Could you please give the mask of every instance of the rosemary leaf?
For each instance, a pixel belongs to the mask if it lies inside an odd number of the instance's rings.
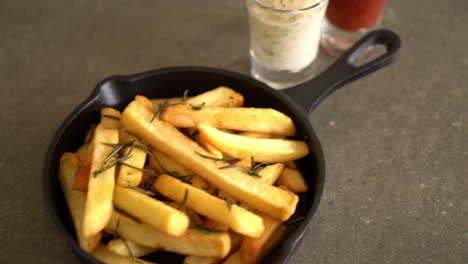
[[[100,116],[104,117],[116,120],[120,120],[120,117],[115,116],[106,114],[103,114]]]
[[[219,198],[225,201],[229,211],[231,210],[233,204],[235,204],[235,202],[231,200],[226,197],[221,197]]]
[[[234,167],[240,168],[246,171],[246,173],[249,173],[250,172],[250,168],[249,168],[246,166],[239,164],[231,164],[233,165],[228,165],[220,167],[218,168],[221,169],[235,168]]]
[[[124,130],[124,132],[133,137],[142,144],[142,145],[146,147],[148,146],[144,140],[139,136],[134,133],[127,130]]]
[[[199,111],[205,106],[205,102],[202,103],[198,105],[190,104],[190,105],[192,109],[192,110]]]
[[[100,169],[93,172],[93,177],[96,177],[101,173],[117,165],[117,163],[115,162],[113,162],[108,165],[101,168]]]
[[[141,168],[139,168],[130,164],[123,162],[119,162],[119,164],[135,169],[139,170],[143,172],[151,173],[155,173],[155,171],[153,170]]]
[[[105,164],[108,161],[116,156],[123,148],[124,147],[123,144],[122,145],[114,146],[112,151],[108,154],[108,156],[101,161],[101,164]]]
[[[168,107],[177,105],[186,104],[184,103],[169,103],[171,104],[162,105],[154,114],[154,115],[150,121],[151,122],[153,122],[156,117],[158,117],[159,119],[160,114]]]
[[[126,240],[122,237],[121,238],[131,258],[135,260],[136,259],[131,249]]]
[[[227,231],[223,230],[217,229],[207,227],[197,223],[194,223],[190,225],[190,228],[196,229],[202,232],[207,233],[223,233]]]
[[[187,97],[189,92],[189,89],[185,89],[183,93],[182,101],[185,103],[187,101]]]
[[[189,193],[187,189],[185,189],[185,191],[184,196],[182,200],[179,204],[177,208],[178,209],[180,209],[184,207],[186,202],[187,202],[188,196]]]
[[[304,215],[303,217],[299,217],[295,219],[290,220],[285,223],[286,226],[288,226],[295,223],[299,222],[305,219]]]
[[[195,151],[196,154],[204,158],[209,159],[216,161],[222,161],[227,163],[229,161],[238,161],[238,159],[234,158],[217,158],[208,156]]]
[[[139,224],[141,224],[141,221],[137,218],[131,215],[119,208],[115,206],[114,205],[114,210],[119,213],[127,217],[135,222]],[[118,219],[117,222],[116,228],[118,231],[118,226],[120,223],[120,219]]]

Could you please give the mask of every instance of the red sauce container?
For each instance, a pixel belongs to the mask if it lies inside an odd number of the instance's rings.
[[[384,0],[329,0],[326,16],[327,20],[336,27],[349,31],[358,31],[370,28],[377,22],[381,15],[384,5]]]

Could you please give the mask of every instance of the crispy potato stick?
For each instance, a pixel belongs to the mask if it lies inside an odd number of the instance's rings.
[[[270,237],[265,245],[262,249],[259,255],[259,260],[263,259],[266,255],[280,243],[286,232],[287,228],[285,225],[280,225],[276,230]]]
[[[114,203],[117,208],[119,208],[159,231],[174,236],[181,236],[185,234],[188,228],[189,222],[189,218],[185,214],[158,200],[154,199],[140,191],[126,187],[116,186],[114,192]]]
[[[263,183],[270,185],[273,185],[278,178],[279,178],[285,167],[283,163],[277,163],[269,166],[266,166],[265,168],[258,172],[259,177],[261,178],[257,179]]]
[[[252,157],[258,162],[281,162],[292,161],[306,156],[309,152],[307,144],[302,141],[282,139],[258,139],[245,137],[224,132],[204,123],[199,123],[197,127],[200,132],[206,139],[210,143],[222,152],[239,159],[249,159]]]
[[[80,165],[77,170],[74,176],[73,186],[73,190],[84,192],[86,192],[88,188],[89,177],[90,173],[91,166],[89,165]]]
[[[287,138],[285,136],[268,133],[252,132],[246,131],[248,132],[242,132],[237,135],[248,137],[250,138],[265,139],[283,139]]]
[[[88,238],[85,238],[82,231],[82,222],[83,212],[86,200],[86,194],[72,189],[75,174],[79,161],[77,156],[71,153],[64,153],[60,159],[59,176],[59,180],[71,215],[75,229],[79,244],[85,251],[90,252],[96,248],[101,238],[101,232]]]
[[[256,263],[261,259],[259,259],[263,249],[274,232],[278,229],[281,224],[281,222],[277,220],[265,215],[261,215],[264,221],[265,229],[261,236],[256,238],[250,238],[246,237],[243,241],[240,249],[240,253],[243,261],[243,263],[250,264]]]
[[[248,211],[243,208],[211,195],[206,192],[194,187],[189,184],[184,183],[170,176],[162,174],[158,177],[153,185],[154,189],[161,193],[163,195],[177,202],[182,203],[187,207],[202,215],[228,226],[235,232],[251,237],[258,237],[263,231],[262,219],[258,216]]]
[[[212,258],[193,256],[188,256],[184,259],[183,264],[217,264],[221,263],[222,259],[218,258]]]
[[[120,127],[120,119],[121,115],[119,111],[113,108],[112,108],[106,107],[108,108],[102,108],[101,111],[101,118],[100,123],[104,128],[113,129],[119,129]]]
[[[156,118],[152,121],[153,114],[146,106],[151,103],[143,100],[140,96],[140,99],[133,101],[128,105],[123,113],[121,121],[124,127],[132,132],[137,134],[150,144],[156,146],[170,156],[183,160],[193,171],[218,187],[240,200],[245,202],[254,208],[280,220],[286,220],[294,213],[298,200],[298,196],[294,194],[270,185],[264,184],[258,181],[252,177],[241,172],[233,170],[227,171],[219,169],[224,163],[206,158],[209,153],[197,144],[188,138],[171,125]]]
[[[139,223],[134,220],[116,212],[114,212],[106,228],[110,232],[115,232],[116,227],[118,227],[117,232],[126,239],[131,240],[142,245],[155,248],[160,248],[170,252],[178,253],[184,255],[192,255],[208,257],[224,258],[229,252],[231,243],[229,234],[227,232],[215,233],[210,233],[201,231],[194,229],[189,229],[185,236],[177,237],[165,234],[154,229],[143,223]]]
[[[203,104],[207,106],[231,107],[240,107],[243,105],[244,99],[242,95],[227,87],[223,86],[216,88],[193,97],[187,100],[187,103],[197,105]]]
[[[146,264],[151,264],[155,262],[153,262],[145,261],[141,259],[134,258],[125,256],[121,256],[116,254],[109,250],[109,248],[102,244],[99,244],[98,246],[91,254],[95,257],[101,261],[106,264],[133,264],[137,263]]]
[[[276,184],[284,186],[293,191],[297,193],[306,192],[307,192],[308,188],[308,186],[305,181],[303,175],[299,172],[301,171],[297,170],[295,164],[292,162],[288,163],[289,167],[287,167],[286,166],[276,182]],[[290,167],[294,167],[292,168],[288,168]]]
[[[236,251],[227,258],[222,264],[243,264],[242,258],[240,252],[241,251]]]
[[[212,107],[208,106],[198,107],[188,104],[179,104],[165,108],[161,116],[161,120],[168,122],[176,127],[196,127],[197,123],[203,122],[215,127],[225,129],[229,129],[241,131],[250,131],[277,134],[287,136],[295,136],[295,128],[291,119],[287,116],[273,109],[259,108],[229,107]]]
[[[219,150],[209,143],[207,141],[205,137],[201,135],[198,135],[197,138],[197,143],[210,153],[214,157],[219,158],[223,158],[223,155]]]
[[[152,253],[158,251],[158,249],[145,246],[142,245],[132,241],[123,239],[122,238],[118,238],[118,239],[111,240],[107,245],[108,249],[114,253],[121,256],[134,257],[139,257],[147,255]]]
[[[113,148],[102,143],[107,143],[114,144],[118,143],[118,130],[114,129],[107,129],[98,124],[92,144],[93,151],[91,169],[89,179],[87,197],[83,220],[83,232],[86,237],[92,237],[101,231],[106,225],[112,213],[112,199],[115,182],[115,166],[112,166],[112,161],[103,162],[111,153],[112,155]]]
[[[140,169],[143,169],[146,162],[147,155],[145,151],[141,149],[134,147],[129,146],[124,148],[125,155],[131,155],[125,162],[129,166],[125,165],[121,166],[119,172],[117,179],[117,183],[122,186],[127,186],[129,183],[133,186],[137,186],[142,182],[143,171]],[[128,142],[134,140],[135,144],[140,145],[143,144],[132,136],[128,135],[127,133],[123,132],[122,134]]]

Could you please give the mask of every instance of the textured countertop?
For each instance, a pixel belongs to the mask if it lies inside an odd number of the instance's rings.
[[[322,143],[327,161],[327,178],[324,195],[314,221],[292,263],[468,263],[468,50],[467,45],[468,1],[394,0],[387,3],[383,26],[398,32],[404,43],[398,63],[349,85],[330,96],[311,115],[311,120]],[[248,74],[248,32],[244,0],[207,1],[101,0],[50,0],[44,1],[0,0],[0,113],[1,135],[0,168],[2,172],[0,190],[0,263],[78,263],[71,250],[59,235],[45,209],[41,183],[41,168],[47,146],[55,130],[69,112],[87,97],[96,82],[110,75],[134,73],[156,68],[180,65],[198,65],[219,67]],[[322,54],[319,62],[326,66],[332,59]]]

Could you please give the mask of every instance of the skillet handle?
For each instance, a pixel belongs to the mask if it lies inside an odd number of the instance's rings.
[[[396,34],[391,31],[382,29],[373,31],[369,33],[356,43],[335,62],[331,66],[314,78],[301,84],[289,88],[282,91],[292,98],[299,105],[304,108],[307,112],[311,112],[318,106],[321,101],[337,89],[348,83],[360,78],[390,64],[396,60],[401,43],[400,38]],[[373,60],[360,66],[356,66],[352,64],[360,54],[366,51],[369,46],[381,44],[386,47],[386,52]]]

